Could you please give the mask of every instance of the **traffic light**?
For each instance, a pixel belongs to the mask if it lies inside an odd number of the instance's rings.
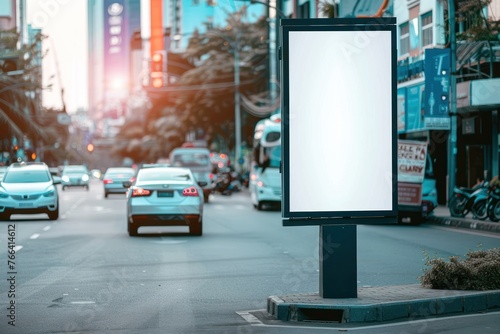
[[[152,57],[152,65],[151,72],[153,73],[158,72],[163,73],[163,56],[161,53],[157,52]]]
[[[164,66],[163,61],[163,55],[161,52],[157,52],[153,54],[151,64],[151,85],[156,88],[164,87],[162,86],[164,85],[163,78],[163,70]]]
[[[151,79],[152,81],[152,86],[156,88],[164,87],[163,86],[163,78],[161,77],[153,77],[153,75]]]
[[[95,147],[94,146],[92,143],[89,143],[87,146],[87,150],[90,154],[91,153],[93,152]]]

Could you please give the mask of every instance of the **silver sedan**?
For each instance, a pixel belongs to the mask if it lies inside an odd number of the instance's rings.
[[[204,182],[197,182],[190,169],[186,168],[164,167],[148,167],[139,169],[134,183],[129,181],[123,182],[124,186],[129,187],[127,194],[127,222],[129,235],[134,236],[138,234],[139,227],[144,226],[188,226],[190,234],[202,236],[203,207],[204,203],[203,190]]]

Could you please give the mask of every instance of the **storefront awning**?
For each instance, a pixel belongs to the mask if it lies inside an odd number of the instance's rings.
[[[461,69],[465,66],[479,63],[484,62],[500,62],[500,42],[494,41],[476,41],[472,42],[468,41],[461,41],[457,42],[456,55],[457,66],[457,70]]]

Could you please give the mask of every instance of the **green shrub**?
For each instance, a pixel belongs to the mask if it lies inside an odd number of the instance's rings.
[[[467,290],[491,290],[500,289],[500,248],[496,248],[489,250],[469,251],[465,259],[461,260],[456,256],[450,257],[448,262],[440,258],[430,258],[427,253],[425,265],[429,268],[423,268],[423,275],[419,277],[422,286],[434,289]]]

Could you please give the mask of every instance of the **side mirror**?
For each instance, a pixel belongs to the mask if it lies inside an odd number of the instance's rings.
[[[208,185],[208,183],[204,181],[200,181],[198,182],[197,182],[200,187],[204,187]]]
[[[54,176],[56,175],[52,176],[53,184],[61,184],[62,182],[62,180],[60,176]]]
[[[130,188],[132,184],[132,182],[130,181],[123,181],[122,183],[123,187],[128,188]]]

